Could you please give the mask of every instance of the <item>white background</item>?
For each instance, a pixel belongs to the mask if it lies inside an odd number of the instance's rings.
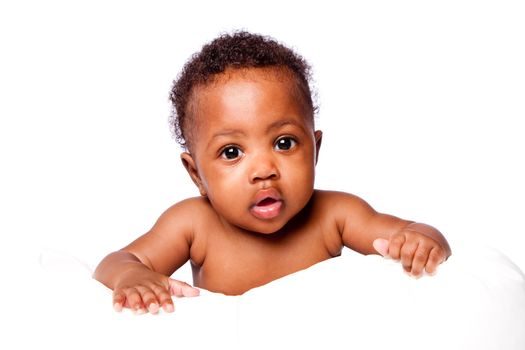
[[[316,188],[346,191],[360,195],[379,211],[435,225],[454,244],[488,245],[500,249],[524,269],[524,166],[525,68],[525,11],[520,1],[380,1],[345,2],[269,1],[258,2],[240,1],[32,1],[5,1],[0,6],[0,231],[4,258],[19,256],[24,245],[55,249],[96,264],[106,253],[118,249],[149,229],[164,209],[185,197],[199,195],[179,161],[180,149],[171,136],[167,121],[170,109],[168,95],[172,82],[188,57],[221,32],[242,28],[269,35],[296,49],[312,64],[321,108],[317,124],[325,132],[318,169]]]

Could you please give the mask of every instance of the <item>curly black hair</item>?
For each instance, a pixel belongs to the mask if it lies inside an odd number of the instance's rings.
[[[299,55],[292,50],[269,37],[242,31],[237,31],[230,34],[223,34],[202,47],[201,51],[194,54],[184,66],[181,72],[173,84],[170,95],[170,100],[172,104],[172,112],[170,116],[170,125],[177,142],[186,149],[189,143],[191,117],[188,112],[188,108],[193,88],[200,85],[204,85],[212,81],[215,76],[223,73],[227,69],[259,68],[272,67],[288,70],[294,78],[303,98],[311,112],[310,115],[312,122],[317,111],[312,98],[312,90],[310,86],[312,81],[310,65]]]

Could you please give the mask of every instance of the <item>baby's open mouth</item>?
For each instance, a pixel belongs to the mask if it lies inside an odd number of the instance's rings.
[[[257,203],[256,206],[260,206],[261,207],[270,205],[276,202],[277,202],[277,200],[273,198],[267,197]]]
[[[278,191],[271,189],[260,191],[257,195],[255,204],[251,208],[251,213],[256,217],[260,219],[270,219],[274,218],[280,214],[282,208],[283,202]]]

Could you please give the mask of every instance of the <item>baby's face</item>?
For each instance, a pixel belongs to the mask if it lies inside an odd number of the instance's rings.
[[[247,230],[262,233],[273,233],[280,229],[306,205],[313,193],[315,164],[321,139],[321,131],[314,132],[308,109],[302,101],[293,81],[288,76],[270,69],[250,69],[246,70],[231,70],[218,77],[217,81],[199,88],[193,96],[193,107],[194,119],[191,155],[183,153],[183,160],[190,160],[195,169],[193,177],[202,194],[206,194],[217,213],[229,223]]]

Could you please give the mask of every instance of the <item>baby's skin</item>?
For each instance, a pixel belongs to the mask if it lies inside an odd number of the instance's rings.
[[[400,261],[405,272],[417,278],[425,272],[431,274],[452,254],[447,241],[438,230],[430,226],[379,213],[362,199],[354,195],[341,192],[314,190],[315,169],[322,140],[322,132],[314,129],[313,123],[307,115],[308,111],[290,73],[284,69],[264,68],[230,69],[216,77],[212,83],[195,87],[191,105],[193,125],[187,151],[181,155],[182,162],[202,196],[184,200],[174,205],[162,214],[151,230],[124,248],[107,256],[95,271],[94,277],[113,290],[113,304],[116,310],[129,308],[138,313],[157,313],[161,308],[168,312],[175,310],[171,296],[197,296],[200,288],[229,295],[237,295],[340,254],[344,246],[364,254],[379,254]],[[169,277],[189,259],[192,267],[194,287]]]

